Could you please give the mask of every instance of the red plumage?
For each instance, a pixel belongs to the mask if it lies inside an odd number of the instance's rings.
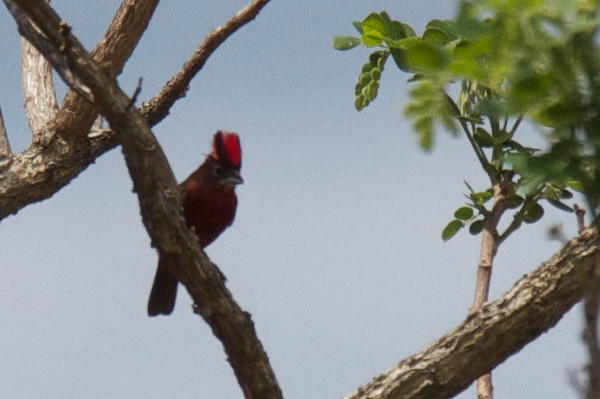
[[[244,182],[240,174],[241,164],[241,148],[238,134],[229,132],[219,131],[214,135],[212,144],[213,150],[206,158],[202,165],[178,186],[182,190],[185,220],[189,226],[194,228],[201,247],[204,248],[214,241],[234,220],[237,204],[237,198],[235,192],[235,186]],[[148,315],[153,316],[161,314],[167,315],[171,313],[175,304],[178,282],[177,278],[174,273],[170,258],[159,251],[159,258],[157,270],[148,303]]]

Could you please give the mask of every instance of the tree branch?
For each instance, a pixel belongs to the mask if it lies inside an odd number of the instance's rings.
[[[100,156],[118,145],[114,132],[108,129],[91,133],[81,145],[71,144],[72,138],[87,134],[95,115],[94,108],[74,93],[69,92],[51,128],[46,134],[43,146],[35,144],[19,155],[13,157],[9,163],[0,164],[0,174],[6,178],[0,181],[0,220],[30,204],[48,198],[67,184]],[[254,1],[235,15],[221,27],[216,29],[208,36],[176,75],[158,93],[142,107],[142,112],[152,127],[167,116],[170,108],[176,100],[184,95],[191,80],[218,46],[239,28],[253,19],[269,0]],[[151,17],[156,1],[124,0],[104,37],[93,52],[94,58],[113,74],[118,74]],[[64,132],[66,140],[56,139],[54,131]],[[44,162],[31,162],[32,159]]]
[[[45,54],[46,59],[51,60],[55,70],[68,85],[79,94],[91,101],[92,100],[88,98],[90,94],[89,89],[82,85],[78,78],[74,77],[68,67],[65,63],[59,49],[53,48],[46,37],[39,32],[23,14],[19,13],[18,8],[12,1],[7,1],[6,4],[8,9],[17,23],[18,30],[22,37],[27,37],[29,42],[39,49]]]
[[[174,75],[152,99],[142,105],[143,112],[151,116],[148,120],[150,126],[158,123],[157,117],[163,118],[167,115],[169,110],[178,99],[183,97],[188,88],[191,81],[196,74],[201,70],[208,59],[212,54],[223,42],[240,28],[255,18],[262,9],[271,0],[253,0],[245,7],[239,11],[229,20],[224,24],[209,33],[176,75]]]
[[[141,112],[131,105],[131,100],[88,54],[75,37],[68,31],[58,15],[44,1],[14,0],[21,10],[43,33],[55,48],[60,48],[72,73],[90,89],[95,99],[95,103],[114,131],[123,149],[124,157],[134,184],[134,190],[138,195],[142,218],[153,244],[173,259],[178,277],[192,296],[199,312],[210,325],[215,335],[222,341],[233,369],[246,398],[282,398],[282,394],[261,343],[257,337],[249,314],[241,310],[225,286],[219,270],[212,264],[201,250],[195,235],[185,224],[178,187],[166,158]]]
[[[558,322],[566,311],[583,298],[596,283],[600,274],[600,248],[595,227],[590,227],[568,243],[556,254],[531,273],[521,279],[499,299],[485,304],[479,311],[471,314],[454,329],[421,351],[404,360],[344,399],[432,399],[452,397],[468,387],[472,381],[491,370]]]
[[[56,114],[58,110],[58,105],[55,94],[55,89],[52,76],[50,64],[28,40],[21,38],[22,86],[24,101],[24,106],[27,120],[33,137],[33,141],[38,141],[37,138],[41,133],[47,124]]]
[[[476,156],[484,171],[488,172],[490,169],[490,165],[484,152],[480,148],[475,141],[462,114],[460,109],[454,100],[445,92],[444,93],[445,97],[447,100],[454,113],[454,115],[459,122]]]
[[[107,131],[103,135],[95,134],[93,138],[87,135],[97,113],[94,106],[70,90],[66,96],[56,117],[32,144],[20,154],[11,156],[6,162],[0,163],[0,211],[0,220],[28,205],[48,198],[67,184],[90,165],[100,155],[117,145],[113,132]],[[98,44],[92,54],[110,76],[116,76],[121,70],[148,24],[159,0],[123,0],[112,21],[105,36]]]

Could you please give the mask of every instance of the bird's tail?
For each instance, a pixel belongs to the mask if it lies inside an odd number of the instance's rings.
[[[147,310],[149,316],[168,315],[172,313],[175,304],[177,292],[178,280],[167,263],[167,258],[159,254],[159,261],[149,298]]]

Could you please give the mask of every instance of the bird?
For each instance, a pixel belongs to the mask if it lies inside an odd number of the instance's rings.
[[[203,249],[209,245],[227,228],[233,223],[235,217],[237,205],[236,186],[244,183],[241,173],[242,155],[239,137],[236,133],[218,130],[214,135],[212,142],[212,151],[206,157],[203,163],[185,180],[178,185],[183,197],[183,211],[185,220],[188,226],[194,229],[200,245]],[[168,315],[174,310],[178,285],[178,280],[174,272],[171,258],[158,250],[159,258],[155,276],[148,301],[147,311],[149,316]]]

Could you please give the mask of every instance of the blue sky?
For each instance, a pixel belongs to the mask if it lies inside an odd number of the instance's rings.
[[[242,307],[252,314],[259,335],[271,359],[286,399],[341,397],[445,333],[463,319],[472,300],[479,240],[463,232],[446,244],[440,238],[441,230],[464,200],[463,178],[475,187],[485,188],[485,180],[465,140],[439,132],[431,155],[419,150],[411,127],[401,114],[408,87],[405,76],[390,65],[385,71],[378,99],[360,114],[353,109],[353,85],[369,51],[335,52],[331,47],[332,36],[355,33],[350,21],[363,19],[370,11],[387,10],[392,17],[409,23],[419,32],[431,18],[450,18],[454,12],[452,2],[366,1],[272,1],[255,20],[224,43],[194,80],[187,95],[154,130],[179,180],[184,179],[203,159],[216,129],[236,130],[242,138],[244,185],[238,188],[239,205],[235,224],[206,250],[228,278],[228,286]],[[0,397],[61,397],[230,398],[243,397],[220,345],[200,318],[191,313],[189,295],[181,289],[173,316],[148,319],[145,308],[157,258],[141,222],[136,198],[119,149],[105,155],[50,200],[29,206],[0,223],[0,341],[2,345]],[[145,78],[140,100],[148,99],[173,75],[205,35],[246,4],[242,1],[182,1],[161,2],[151,25],[118,82],[132,93],[139,77]],[[497,368],[494,374],[495,391],[500,398],[577,397],[567,380],[567,371],[581,366],[585,360],[580,342],[581,312],[579,306],[565,316],[558,326]],[[524,226],[499,249],[490,292],[494,299],[558,249],[560,244],[546,240],[545,231],[553,223],[563,222],[567,236],[575,234],[575,219],[549,207],[542,223]],[[23,150],[29,141],[20,98],[18,36],[7,11],[0,13],[2,75],[0,79],[0,102],[14,151]],[[52,0],[53,5],[89,49],[101,37],[119,2]],[[536,145],[542,144],[535,129],[522,131]],[[474,398],[472,388],[459,397]]]

